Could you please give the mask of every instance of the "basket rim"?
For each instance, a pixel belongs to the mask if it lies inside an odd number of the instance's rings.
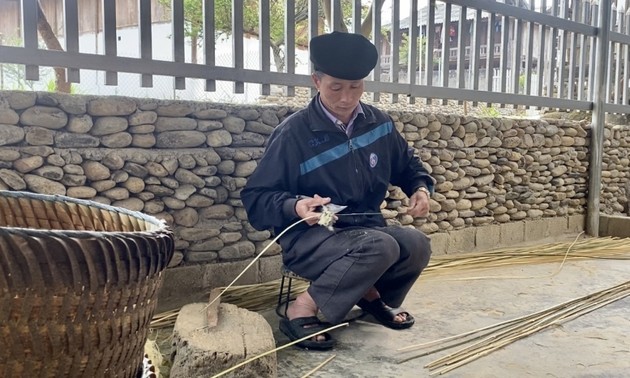
[[[140,219],[158,227],[157,229],[149,231],[100,231],[78,230],[54,229],[44,229],[6,226],[0,226],[0,228],[11,233],[27,233],[31,234],[40,233],[70,234],[78,236],[82,234],[86,236],[101,236],[109,234],[135,234],[133,235],[151,234],[168,231],[168,226],[165,220],[154,217],[144,213],[123,208],[104,204],[89,200],[75,198],[62,195],[52,195],[21,191],[0,190],[0,197],[28,198],[51,202],[55,202],[64,201],[96,208],[112,212],[120,213]]]

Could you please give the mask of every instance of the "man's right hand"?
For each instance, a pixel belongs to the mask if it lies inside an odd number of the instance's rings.
[[[295,205],[295,210],[297,214],[300,218],[304,219],[307,224],[312,226],[318,222],[321,212],[316,210],[319,207],[325,205],[331,202],[331,199],[328,197],[321,197],[317,194],[312,198],[303,198],[297,201]]]

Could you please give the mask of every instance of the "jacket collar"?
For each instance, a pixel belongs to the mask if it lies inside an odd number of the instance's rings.
[[[319,101],[319,93],[313,97],[307,108],[307,115],[310,128],[314,131],[337,131],[342,132],[335,125],[326,115],[321,108]],[[360,101],[359,105],[361,106],[363,113],[360,113],[355,120],[355,129],[367,123],[372,123],[376,122],[376,118],[371,108]]]

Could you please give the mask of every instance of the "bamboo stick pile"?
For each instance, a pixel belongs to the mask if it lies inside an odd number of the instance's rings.
[[[465,271],[493,268],[523,264],[529,264],[550,263],[567,260],[596,259],[609,259],[626,260],[630,259],[630,244],[627,239],[619,238],[606,237],[602,238],[590,238],[570,243],[554,243],[541,245],[499,249],[488,251],[458,255],[435,256],[422,274],[426,276],[437,274],[459,273]]]
[[[613,287],[583,296],[531,314],[461,334],[427,343],[408,346],[397,350],[403,352],[408,352],[426,348],[433,347],[433,349],[401,358],[400,363],[463,345],[468,345],[452,353],[431,362],[424,367],[430,369],[430,375],[443,374],[462,366],[506,346],[511,343],[551,326],[571,320],[626,297],[630,295],[630,280]]]
[[[157,314],[155,314],[150,324],[150,328],[154,330],[162,329],[167,328],[174,326],[176,320],[179,313],[180,309],[171,310]]]

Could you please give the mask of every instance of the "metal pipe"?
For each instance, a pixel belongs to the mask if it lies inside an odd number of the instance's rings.
[[[600,59],[596,59],[592,122],[591,129],[589,176],[590,177],[587,204],[587,215],[586,230],[588,234],[595,237],[599,235],[600,193],[601,189],[603,145],[605,121],[605,104],[607,99],[606,86],[606,60],[601,58],[608,56],[611,7],[611,0],[600,0],[598,12],[599,23],[597,37],[597,50],[596,55]]]

